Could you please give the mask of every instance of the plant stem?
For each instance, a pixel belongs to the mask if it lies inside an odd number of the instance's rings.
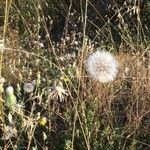
[[[5,14],[4,21],[3,36],[2,43],[2,47],[0,51],[0,78],[2,78],[2,71],[3,57],[3,51],[5,46],[6,40],[6,35],[8,24],[9,13],[12,2],[12,0],[6,0],[5,5]],[[3,83],[0,83],[0,121],[4,122],[3,121],[4,119],[3,114],[3,100],[2,96],[3,88]]]

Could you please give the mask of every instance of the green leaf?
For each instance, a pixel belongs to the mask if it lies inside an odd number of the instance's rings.
[[[14,109],[15,106],[17,102],[16,100],[16,96],[13,94],[12,95],[8,95],[6,98],[6,106],[10,109]]]

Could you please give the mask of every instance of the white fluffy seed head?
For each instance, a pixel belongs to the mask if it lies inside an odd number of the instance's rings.
[[[96,80],[104,83],[114,80],[117,74],[118,70],[118,64],[116,60],[111,53],[104,51],[97,51],[93,53],[87,58],[86,65],[86,69],[89,74],[92,78]]]
[[[14,90],[12,86],[8,86],[6,89],[6,94],[9,95],[9,96],[14,94]]]
[[[27,93],[32,93],[34,89],[34,85],[31,83],[25,83],[24,86],[24,91]]]

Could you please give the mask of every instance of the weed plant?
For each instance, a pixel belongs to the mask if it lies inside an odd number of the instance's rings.
[[[150,150],[150,79],[150,52],[150,34],[149,30],[150,12],[150,2],[137,0],[129,1],[106,1],[105,4],[98,0],[31,0],[0,0],[0,103],[0,149],[55,150]],[[104,83],[97,80],[102,78],[94,76],[95,80],[93,79],[90,70],[100,71],[97,75],[101,75],[105,78],[111,74],[110,68],[112,67],[107,58],[113,52],[112,58],[115,62],[114,68],[115,72],[112,78]],[[87,69],[87,61],[89,57],[94,63],[94,68]],[[97,60],[89,56],[100,55]],[[102,58],[100,50],[104,52],[104,56]],[[108,66],[108,70],[104,68]]]

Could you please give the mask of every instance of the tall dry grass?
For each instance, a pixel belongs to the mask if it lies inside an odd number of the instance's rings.
[[[2,75],[6,80],[3,87],[4,89],[3,95],[4,119],[1,123],[1,133],[0,145],[1,149],[67,149],[65,150],[76,149],[100,150],[133,149],[138,150],[150,148],[149,137],[150,126],[149,109],[150,104],[149,97],[150,74],[149,71],[149,40],[147,29],[147,24],[142,25],[143,21],[140,17],[140,11],[134,11],[139,9],[140,2],[133,7],[117,5],[115,16],[119,11],[118,26],[122,32],[121,37],[121,43],[117,49],[112,36],[111,18],[104,18],[103,24],[99,23],[101,18],[92,2],[86,0],[84,6],[81,1],[78,9],[73,10],[74,3],[64,3],[67,1],[59,1],[61,5],[53,1],[46,4],[47,1],[16,1],[12,3],[9,18],[8,29],[6,33],[6,41],[3,56]],[[97,49],[105,49],[115,54],[115,56],[119,63],[119,72],[117,78],[112,82],[103,84],[93,80],[88,76],[85,67],[85,63],[88,56]],[[7,96],[5,89],[11,85],[14,89],[14,93],[17,99],[17,103],[13,110],[6,106]],[[27,83],[32,83],[35,90],[28,94],[23,86]],[[86,17],[92,11],[99,17],[97,21]],[[131,22],[127,22],[126,17],[129,17]],[[2,25],[1,34],[4,29]],[[132,18],[133,11],[135,13]],[[133,19],[140,19],[135,21]]]

